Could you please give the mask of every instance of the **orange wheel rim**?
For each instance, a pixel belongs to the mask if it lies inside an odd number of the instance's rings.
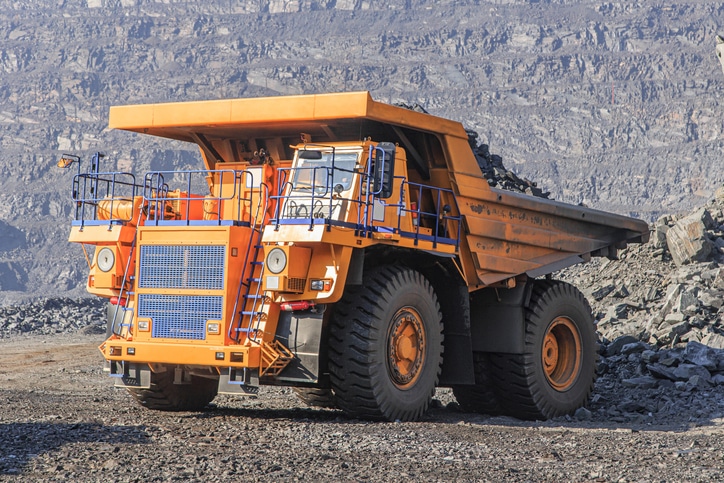
[[[402,307],[394,316],[389,330],[387,347],[389,372],[393,382],[398,388],[405,389],[415,384],[421,373],[424,365],[425,355],[426,336],[422,319],[417,311],[410,307]]]
[[[543,369],[550,386],[559,391],[565,391],[572,386],[580,372],[582,347],[580,334],[573,321],[566,317],[558,317],[552,321],[543,339],[542,354]]]

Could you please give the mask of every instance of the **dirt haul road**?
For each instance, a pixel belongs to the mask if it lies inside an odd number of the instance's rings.
[[[125,391],[111,388],[109,378],[102,373],[100,356],[96,348],[102,335],[77,333],[54,336],[19,336],[0,340],[0,481],[387,481],[403,479],[422,481],[715,481],[724,480],[724,421],[710,415],[694,419],[683,406],[680,415],[660,420],[643,417],[631,422],[611,422],[604,409],[593,404],[587,420],[568,417],[546,422],[524,422],[509,418],[460,413],[448,390],[439,391],[433,408],[420,423],[376,423],[348,419],[336,411],[303,408],[289,389],[262,388],[258,398],[236,399],[219,396],[211,407],[201,412],[161,413],[140,408]],[[721,399],[713,395],[707,406],[717,405]],[[606,400],[598,385],[595,400]]]

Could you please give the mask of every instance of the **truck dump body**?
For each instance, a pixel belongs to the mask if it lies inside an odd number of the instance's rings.
[[[369,137],[394,141],[408,151],[408,162],[421,180],[453,191],[464,224],[459,256],[470,291],[523,275],[537,277],[586,260],[591,256],[616,256],[616,250],[629,244],[648,241],[649,226],[643,221],[591,209],[490,188],[479,168],[469,145],[466,131],[461,123],[374,101],[367,92],[351,93],[112,107],[109,127],[198,143],[209,169],[221,169],[217,163],[240,161],[235,145],[240,141],[252,146],[262,143],[275,159],[291,159],[288,145],[299,140],[300,133],[307,133],[317,144]]]
[[[616,249],[625,247],[627,242],[640,243],[648,240],[648,225],[642,221],[597,210],[541,199],[518,193],[494,189],[479,189],[479,179],[457,176],[458,203],[467,227],[466,239],[476,267],[478,278],[484,286],[524,273],[532,279],[586,260],[588,256],[606,256],[615,257]]]

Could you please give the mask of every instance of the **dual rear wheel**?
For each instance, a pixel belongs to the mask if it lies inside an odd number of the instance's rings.
[[[443,341],[441,317],[438,301],[430,283],[418,272],[402,266],[386,266],[373,269],[366,274],[363,285],[351,287],[335,308],[331,323],[329,366],[334,404],[352,416],[374,419],[417,420],[427,409],[434,394],[442,363]],[[490,414],[504,414],[524,419],[546,419],[571,413],[587,403],[594,385],[597,344],[591,309],[581,292],[569,284],[556,281],[534,281],[530,301],[525,309],[523,352],[519,354],[493,353],[474,353],[476,385],[458,386],[452,390],[463,409]]]
[[[557,281],[535,281],[530,302],[525,309],[525,331],[524,350],[522,354],[476,353],[476,386],[456,386],[454,393],[463,409],[490,414],[505,414],[527,420],[546,419],[571,413],[588,402],[596,377],[597,340],[590,307],[581,292],[569,284]]]

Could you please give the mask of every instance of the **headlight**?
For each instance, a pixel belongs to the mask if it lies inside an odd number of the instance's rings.
[[[115,262],[115,256],[114,251],[107,247],[103,247],[98,253],[97,258],[97,266],[102,272],[106,272],[110,271],[113,267]]]
[[[283,249],[279,248],[274,248],[268,253],[266,261],[266,265],[270,272],[274,274],[278,274],[283,271],[286,267],[287,263],[287,258],[286,254]]]

